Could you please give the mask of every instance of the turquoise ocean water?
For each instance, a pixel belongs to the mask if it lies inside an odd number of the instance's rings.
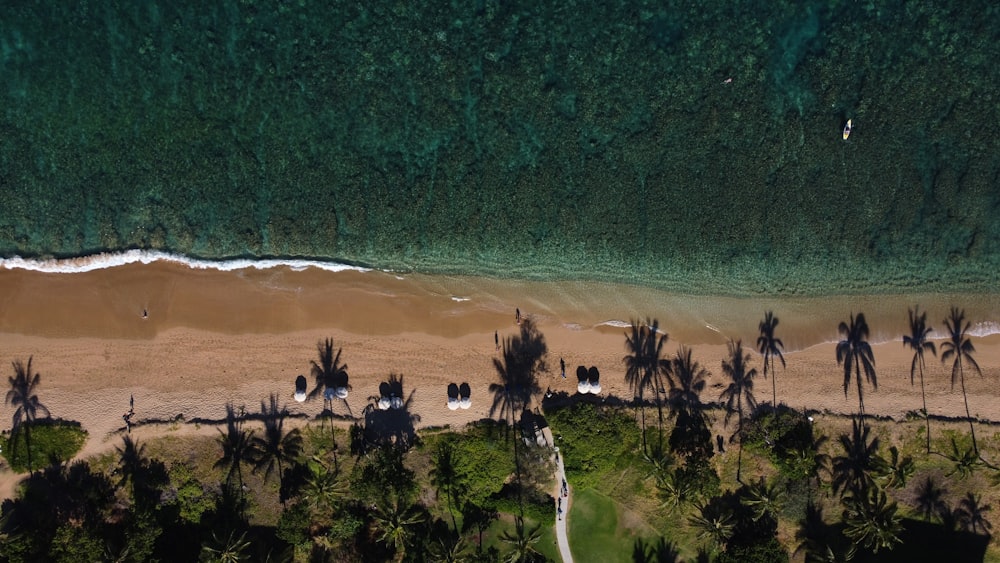
[[[308,259],[428,273],[627,283],[695,294],[798,296],[864,293],[996,292],[1000,275],[1000,47],[1000,8],[994,2],[788,2],[589,2],[555,1],[382,2],[246,1],[12,2],[0,12],[0,255],[45,259],[138,249],[202,259]],[[854,130],[846,142],[841,131],[849,118]]]

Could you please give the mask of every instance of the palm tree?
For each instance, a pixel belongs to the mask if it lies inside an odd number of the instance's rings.
[[[701,410],[700,393],[704,390],[709,372],[692,359],[691,348],[681,345],[672,361],[671,372],[667,375],[670,386],[668,398],[676,413],[681,411],[694,418],[703,416]]]
[[[732,536],[735,529],[736,521],[729,508],[717,503],[708,503],[698,507],[697,513],[689,517],[689,522],[698,532],[697,537],[701,540],[708,540],[717,548],[723,547]]]
[[[960,450],[954,437],[951,437],[952,454],[944,456],[954,463],[954,469],[946,475],[949,477],[956,474],[963,480],[971,476],[977,468],[981,459],[972,448]]]
[[[328,407],[327,403],[328,397],[326,390],[341,386],[346,386],[348,381],[347,364],[341,365],[340,360],[342,348],[338,348],[334,355],[334,344],[332,338],[328,338],[323,341],[318,342],[317,346],[319,361],[311,360],[311,372],[315,381],[315,386],[308,396],[310,400],[322,393],[324,398],[324,410]]]
[[[385,508],[379,507],[375,512],[373,518],[378,534],[378,540],[395,550],[397,561],[401,561],[405,555],[405,549],[412,536],[414,527],[424,521],[424,517],[420,512],[418,505],[414,505],[404,508],[397,497],[393,503]]]
[[[464,563],[475,560],[471,557],[470,550],[470,546],[462,536],[458,534],[454,534],[443,537],[439,537],[436,542],[432,543],[428,546],[429,561],[430,560],[440,563]]]
[[[252,455],[252,445],[254,438],[254,430],[243,430],[244,421],[242,416],[237,416],[232,402],[226,404],[226,431],[219,430],[219,436],[215,439],[222,448],[222,456],[214,463],[213,468],[226,468],[226,486],[231,487],[233,483],[233,475],[237,477],[240,491],[242,496],[243,485],[242,466],[246,463],[250,463]]]
[[[952,306],[948,317],[944,321],[950,337],[941,346],[941,360],[943,364],[953,359],[951,384],[953,390],[956,379],[960,379],[966,413],[972,439],[974,453],[978,458],[979,452],[973,422],[969,409],[964,379],[964,364],[968,363],[981,375],[981,370],[973,356],[975,349],[967,334],[970,324],[964,317],[964,311]]]
[[[759,329],[760,335],[757,340],[757,349],[763,355],[764,367],[763,373],[766,380],[770,372],[772,380],[772,407],[777,409],[776,394],[776,387],[774,361],[775,356],[781,361],[783,369],[786,365],[783,355],[783,342],[779,339],[775,337],[775,329],[779,322],[778,317],[774,316],[772,311],[767,311],[764,318],[759,324]]]
[[[829,440],[828,436],[821,434],[813,434],[809,442],[800,447],[795,448],[792,453],[796,459],[796,466],[805,470],[808,477],[817,479],[815,480],[818,487],[821,481],[821,473],[830,472],[830,456],[824,452],[826,442]]]
[[[645,432],[644,405],[644,389],[649,388],[654,394],[658,411],[659,451],[662,451],[662,436],[663,418],[662,403],[660,391],[663,387],[662,377],[669,373],[671,363],[663,358],[663,347],[669,338],[666,332],[659,332],[658,320],[647,319],[644,324],[634,319],[631,324],[631,333],[626,333],[626,349],[629,353],[622,359],[626,366],[625,379],[642,411],[643,451],[647,452]]]
[[[743,352],[741,340],[728,341],[728,358],[722,360],[722,370],[730,379],[729,385],[720,395],[720,401],[725,401],[727,412],[723,422],[726,427],[734,411],[738,413],[739,421],[739,426],[736,434],[742,434],[744,418],[744,399],[746,402],[746,406],[752,411],[756,409],[756,402],[753,392],[754,377],[758,374],[755,368],[748,369],[751,354]],[[737,482],[741,483],[742,437],[741,437],[738,459]]]
[[[456,489],[461,486],[464,477],[459,473],[453,444],[451,440],[444,439],[438,443],[434,458],[434,466],[430,471],[431,483],[437,490],[439,495],[445,497],[453,522],[453,526],[458,532],[454,511],[455,505],[459,504]]]
[[[751,510],[752,514],[752,520],[755,522],[768,515],[772,515],[776,518],[780,511],[783,504],[784,494],[777,481],[768,485],[764,477],[760,476],[758,482],[751,484],[747,489],[746,495],[740,498],[741,504]]]
[[[857,492],[851,497],[845,499],[844,503],[847,508],[844,513],[844,535],[856,544],[861,545],[877,554],[880,549],[892,549],[902,541],[899,536],[903,529],[900,516],[896,515],[897,503],[888,501],[885,491],[874,487],[868,491]]]
[[[910,335],[903,335],[903,344],[914,352],[910,373],[912,386],[914,382],[914,372],[919,370],[924,413],[926,424],[926,452],[930,454],[930,438],[929,415],[927,408],[924,381],[924,371],[925,365],[924,352],[929,350],[932,355],[936,356],[935,344],[928,340],[928,335],[933,329],[926,324],[927,312],[919,313],[919,306],[909,310],[909,319]]]
[[[32,355],[26,365],[17,359],[12,363],[15,375],[8,378],[10,388],[5,397],[5,404],[15,407],[12,419],[11,444],[15,443],[16,438],[19,434],[20,430],[24,430],[27,459],[29,471],[33,472],[34,468],[31,457],[31,447],[30,436],[32,423],[36,420],[39,413],[43,413],[46,417],[50,416],[48,409],[40,402],[35,392],[36,388],[40,385],[40,373],[32,373]]]
[[[279,477],[279,487],[283,488],[283,466],[294,462],[302,452],[303,440],[299,429],[292,429],[286,433],[283,429],[283,422],[288,413],[286,409],[279,406],[277,394],[271,394],[269,404],[261,402],[261,412],[264,423],[263,435],[251,437],[251,458],[255,472],[263,469],[265,482],[276,469]],[[280,499],[284,502],[283,491]]]
[[[880,469],[880,477],[885,488],[898,488],[905,487],[908,480],[915,470],[915,465],[911,456],[900,456],[900,452],[896,446],[889,447],[889,458],[882,460],[885,462]]]
[[[540,554],[533,546],[541,540],[540,524],[537,524],[533,527],[529,529],[525,527],[524,519],[520,516],[515,516],[515,533],[511,534],[509,530],[502,532],[500,536],[501,541],[513,545],[513,550],[503,559],[507,563],[524,563],[532,560]]]
[[[842,434],[839,438],[839,442],[844,452],[843,455],[835,457],[832,462],[832,485],[834,493],[845,491],[853,492],[856,497],[864,496],[868,490],[874,487],[873,474],[879,471],[884,465],[884,460],[878,455],[879,437],[870,437],[870,427],[857,420],[852,420],[852,435]]]
[[[844,338],[838,344],[836,348],[836,356],[838,364],[844,366],[844,392],[846,397],[853,370],[856,380],[859,398],[859,415],[863,420],[865,413],[864,408],[861,372],[864,371],[865,379],[877,390],[877,379],[875,369],[875,363],[871,347],[867,340],[869,336],[869,329],[863,313],[855,315],[852,312],[849,323],[841,322],[838,328],[839,332]]]
[[[956,511],[959,525],[966,530],[976,534],[981,528],[984,535],[991,536],[990,531],[992,527],[991,523],[985,518],[984,514],[992,509],[990,505],[981,505],[981,496],[977,495],[972,492],[968,492],[966,496],[962,498]]]
[[[300,496],[306,505],[314,514],[331,515],[334,511],[339,500],[345,496],[346,492],[345,486],[339,481],[339,472],[337,468],[328,466],[319,456],[315,456],[306,464],[309,472]]]
[[[245,539],[246,531],[237,536],[235,529],[228,534],[225,538],[220,538],[214,530],[211,542],[202,546],[202,560],[214,563],[237,563],[248,559],[247,551],[251,546],[251,542]]]

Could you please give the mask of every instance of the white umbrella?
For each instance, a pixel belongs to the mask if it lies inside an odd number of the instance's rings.
[[[590,384],[587,380],[583,380],[578,383],[578,393],[585,394],[589,392],[591,388]]]
[[[601,385],[598,383],[590,383],[590,387],[589,392],[593,394],[600,394],[601,392]]]
[[[307,396],[306,392],[304,390],[302,391],[296,390],[295,394],[294,392],[294,397],[295,401],[299,402],[303,402],[306,400]]]
[[[342,399],[346,399],[348,396],[348,389],[345,387],[337,387],[335,391],[335,394],[337,398]]]
[[[391,408],[396,409],[400,409],[403,405],[403,400],[401,397],[393,396],[390,400],[390,404]]]
[[[381,397],[378,402],[378,408],[381,410],[387,410],[391,407],[390,399],[386,397]]]
[[[471,400],[469,397],[465,397],[461,399],[460,403],[460,407],[463,409],[469,409],[471,406]]]
[[[460,407],[459,400],[456,398],[449,398],[447,403],[450,410],[456,410]]]

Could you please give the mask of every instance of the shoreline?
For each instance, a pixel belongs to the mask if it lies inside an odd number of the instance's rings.
[[[401,276],[375,271],[259,270],[205,271],[158,263],[138,264],[75,274],[0,271],[0,352],[10,375],[9,361],[34,357],[33,368],[42,375],[38,395],[54,416],[79,421],[91,435],[80,456],[107,451],[115,442],[130,395],[135,395],[136,420],[219,419],[228,401],[253,412],[273,392],[292,414],[318,415],[322,401],[296,403],[292,397],[296,375],[309,375],[309,362],[317,357],[316,342],[331,336],[348,368],[352,390],[347,402],[335,401],[333,412],[358,416],[391,373],[401,374],[416,428],[449,425],[456,428],[489,415],[489,384],[494,382],[494,330],[501,338],[515,334],[514,308],[535,319],[549,346],[549,372],[540,376],[540,388],[572,394],[576,392],[575,368],[579,365],[599,367],[604,396],[632,397],[624,382],[625,328],[606,323],[640,316],[634,309],[645,302],[670,336],[665,351],[672,356],[679,344],[691,345],[694,358],[710,372],[702,401],[715,402],[724,384],[720,364],[726,352],[726,333],[742,338],[748,348],[755,346],[759,303],[706,297],[675,296],[624,286],[546,284],[451,277]],[[777,373],[777,400],[795,408],[851,415],[858,407],[853,384],[845,398],[832,342],[823,340],[796,348],[792,343],[816,340],[816,323],[850,314],[846,301],[832,300],[783,301],[777,335],[785,341],[787,368]],[[899,419],[921,408],[920,386],[909,384],[910,353],[901,343],[901,335],[880,344],[872,332],[879,388],[864,387],[868,414]],[[983,375],[965,378],[972,415],[985,420],[1000,422],[1000,335],[973,338]],[[950,385],[950,372],[936,358],[928,358],[927,401],[931,416],[964,417],[962,393]],[[473,408],[451,411],[446,407],[448,383],[470,383]],[[758,375],[755,394],[760,403],[771,401],[771,382]],[[894,309],[902,301],[879,304],[904,320],[907,311]],[[9,428],[10,407],[0,408],[0,427]],[[858,306],[875,330],[881,318]],[[559,358],[566,359],[567,379],[559,377]],[[929,317],[934,326],[944,312],[931,309]],[[753,351],[751,365],[761,371],[760,355]],[[836,323],[830,321],[829,339],[836,339]],[[978,321],[977,310],[965,306],[971,320]],[[0,490],[9,495],[11,482]],[[874,297],[860,304],[878,304]]]
[[[331,264],[329,270],[303,261],[297,265],[239,260],[205,267],[168,259],[141,262],[139,251],[126,263],[90,269],[97,257],[80,258],[79,270],[23,268],[0,262],[0,332],[45,336],[149,339],[166,330],[182,327],[226,334],[284,333],[332,327],[354,333],[387,336],[407,331],[454,337],[474,332],[491,332],[511,322],[515,307],[533,315],[538,322],[580,331],[619,332],[633,319],[656,318],[673,339],[690,344],[724,344],[729,337],[755,342],[758,322],[769,309],[780,319],[778,331],[787,352],[838,341],[837,325],[853,312],[865,312],[874,344],[898,340],[907,328],[907,309],[915,305],[928,312],[929,325],[938,327],[952,304],[965,309],[972,326],[970,334],[983,337],[1000,333],[1000,293],[835,295],[812,297],[734,297],[675,293],[642,286],[582,281],[541,281],[386,272]]]

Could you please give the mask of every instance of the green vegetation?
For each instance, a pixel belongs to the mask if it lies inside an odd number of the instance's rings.
[[[619,507],[616,502],[593,489],[586,488],[574,494],[572,506],[568,516],[572,524],[569,530],[569,539],[574,559],[582,561],[626,562],[630,560],[634,539],[634,530],[621,526],[618,514]]]
[[[351,448],[336,442],[339,431],[327,417],[293,428],[286,409],[274,395],[262,402],[259,415],[230,404],[213,436],[166,436],[142,443],[125,434],[112,452],[91,460],[66,463],[80,448],[87,433],[76,425],[49,419],[17,420],[18,435],[3,446],[13,468],[27,468],[29,435],[33,460],[48,460],[23,480],[16,498],[4,503],[0,521],[0,561],[85,560],[98,551],[115,560],[236,560],[284,554],[293,560],[448,561],[544,561],[557,559],[552,451],[532,440],[546,421],[555,437],[573,492],[568,514],[571,546],[579,560],[654,562],[686,560],[777,562],[804,560],[904,561],[918,559],[997,560],[990,536],[997,520],[999,470],[979,455],[1000,448],[1000,432],[978,436],[980,451],[965,421],[943,422],[929,440],[923,416],[896,422],[803,413],[785,406],[759,405],[753,396],[754,360],[735,340],[720,367],[731,385],[722,388],[723,408],[701,402],[708,373],[688,347],[656,362],[668,387],[663,433],[670,433],[667,442],[643,443],[643,430],[661,435],[660,419],[643,429],[634,410],[585,395],[578,400],[552,399],[542,420],[529,408],[537,398],[537,373],[544,370],[546,348],[538,330],[527,320],[496,363],[495,405],[503,420],[481,420],[458,431],[428,430],[416,436],[406,400],[393,410],[370,409],[354,423]],[[845,334],[860,336],[840,354],[846,382],[857,381],[867,360],[860,313]],[[14,378],[22,404],[41,407],[30,378]],[[667,335],[639,329],[640,350]],[[735,416],[740,421],[727,448],[720,434]],[[398,385],[395,396],[402,397],[402,376],[390,375],[388,385]]]
[[[633,417],[621,409],[581,403],[569,407],[553,409],[546,414],[552,428],[564,462],[567,477],[576,487],[600,489],[609,479],[613,480],[616,473],[641,463],[640,437],[638,427]]]
[[[2,444],[3,455],[13,471],[22,472],[43,468],[52,464],[53,460],[64,462],[73,458],[81,449],[87,438],[87,432],[76,423],[61,421],[40,420],[30,424],[21,425],[25,431],[30,427],[30,456],[28,450],[28,432],[5,434]],[[32,466],[28,465],[28,459],[32,459]]]

